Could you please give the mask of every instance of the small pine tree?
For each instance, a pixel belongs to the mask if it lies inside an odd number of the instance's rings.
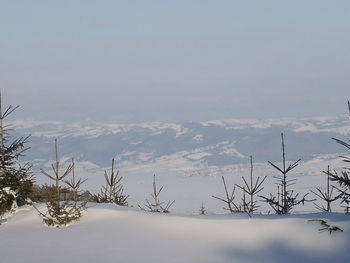
[[[226,184],[225,179],[222,175],[222,179],[224,187],[225,192],[225,196],[226,197],[222,198],[215,196],[211,196],[214,198],[223,202],[227,205],[227,207],[223,207],[224,210],[228,210],[230,213],[243,212],[241,206],[236,204],[234,201],[235,197],[235,189],[237,188],[233,187],[233,188],[230,195],[229,193]]]
[[[253,177],[253,159],[251,155],[250,157],[250,178],[249,183],[242,175],[242,178],[244,182],[244,186],[241,186],[236,184],[236,186],[243,190],[243,211],[250,214],[254,214],[257,210],[259,207],[256,200],[254,200],[254,198],[257,194],[263,190],[262,184],[263,184],[266,178],[266,175],[261,181],[259,176],[258,176],[254,182]],[[247,199],[246,201],[245,195],[246,193],[249,197],[248,201]]]
[[[26,147],[29,136],[16,139],[11,139],[10,132],[10,127],[4,123],[5,119],[15,111],[19,106],[14,107],[10,105],[4,112],[2,108],[2,104],[1,91],[0,92],[0,190],[2,194],[0,196],[0,203],[4,205],[0,210],[0,216],[4,213],[11,211],[14,207],[10,202],[15,202],[14,206],[20,206],[26,204],[32,188],[34,180],[31,171],[30,172],[31,167],[29,163],[22,165],[19,160],[23,155],[23,154],[28,148]]]
[[[101,188],[100,193],[97,194],[92,196],[92,201],[99,203],[114,203],[120,206],[128,206],[127,197],[128,199],[129,195],[125,195],[124,192],[124,188],[122,184],[121,183],[121,179],[122,181],[123,177],[119,176],[119,169],[116,173],[114,168],[115,166],[115,161],[113,157],[112,162],[112,166],[110,175],[109,175],[106,170],[104,176],[105,177],[106,185]]]
[[[47,207],[47,212],[43,213],[36,208],[45,223],[49,226],[58,227],[67,225],[71,223],[80,219],[82,210],[86,207],[86,202],[79,203],[77,200],[77,195],[75,195],[75,200],[71,200],[61,201],[61,196],[62,190],[61,183],[74,169],[74,163],[70,164],[61,174],[60,168],[60,164],[58,156],[58,152],[57,139],[55,139],[55,154],[56,160],[54,164],[52,164],[53,176],[41,168],[41,172],[46,176],[51,179],[55,182],[54,188],[54,193],[50,196],[48,201],[46,205]],[[76,194],[80,190],[76,187],[72,187],[75,191]],[[77,186],[74,178],[72,182],[72,186]],[[81,182],[77,185],[80,186]]]
[[[301,159],[300,159],[293,163],[288,166],[286,165],[285,150],[284,136],[281,132],[282,150],[282,167],[278,167],[278,166],[269,161],[269,164],[278,171],[281,175],[276,177],[278,181],[278,188],[277,195],[270,194],[270,196],[266,197],[259,195],[262,199],[270,205],[276,213],[282,215],[289,214],[294,207],[300,204],[304,204],[304,202],[311,201],[315,201],[315,199],[311,200],[307,200],[306,197],[308,193],[301,198],[299,198],[299,194],[290,189],[291,186],[295,184],[296,179],[288,179],[289,172],[298,166]]]
[[[206,213],[206,209],[204,205],[204,203],[202,203],[199,210],[200,215],[205,215]]]
[[[311,190],[312,193],[324,201],[325,201],[326,205],[327,206],[316,204],[315,202],[314,204],[317,209],[324,212],[331,212],[331,203],[341,198],[342,197],[342,193],[339,194],[335,196],[333,196],[333,194],[335,187],[331,185],[330,184],[330,177],[331,175],[330,168],[329,165],[327,171],[323,171],[327,176],[327,181],[326,192],[323,192],[320,188],[316,188],[317,191],[313,191]]]
[[[71,180],[64,180],[64,183],[68,185],[70,189],[70,190],[67,191],[69,195],[70,194],[69,200],[70,199],[77,202],[78,201],[80,201],[81,192],[80,188],[82,184],[86,182],[89,179],[85,179],[79,178],[81,179],[76,180],[75,175],[75,162],[73,157],[72,159],[72,167],[73,165],[72,172],[72,176]]]
[[[158,191],[157,188],[156,181],[156,177],[154,174],[153,181],[153,192],[151,195],[153,201],[150,202],[147,198],[146,201],[145,208],[138,205],[138,207],[142,210],[150,212],[166,213],[170,213],[170,208],[175,202],[175,200],[171,201],[169,200],[167,203],[160,201],[160,194],[163,189],[164,186],[162,186]]]
[[[350,213],[350,174],[349,172],[350,168],[344,168],[344,170],[339,174],[335,171],[331,173],[330,174],[330,180],[335,182],[340,186],[336,188],[342,195],[342,203],[346,213]],[[335,138],[331,138],[341,145],[347,148],[348,149],[350,149],[350,144],[342,140]],[[345,156],[340,156],[342,157],[344,162],[346,163],[350,163],[350,158]],[[350,101],[348,101],[348,108],[350,114]]]

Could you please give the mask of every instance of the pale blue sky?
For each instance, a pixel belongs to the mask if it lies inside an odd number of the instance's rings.
[[[212,0],[182,1],[90,1],[86,0],[34,1],[0,0],[0,86],[8,103],[19,104],[23,107],[16,115],[21,118],[65,120],[93,120],[130,122],[153,121],[182,121],[233,118],[250,118],[325,115],[337,115],[345,113],[347,100],[350,96],[350,1],[295,0],[255,1]]]

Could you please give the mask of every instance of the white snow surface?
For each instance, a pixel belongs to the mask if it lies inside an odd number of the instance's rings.
[[[33,208],[25,208],[8,218],[7,222],[0,226],[0,246],[1,262],[22,263],[36,263],[40,262],[61,263],[80,262],[84,263],[111,262],[133,263],[137,262],[150,263],[233,263],[247,263],[255,262],[262,263],[349,262],[348,250],[350,238],[350,216],[343,214],[329,214],[323,213],[285,216],[267,215],[257,215],[250,218],[246,215],[191,215],[153,214],[129,208],[122,208],[114,205],[96,204],[90,203],[81,220],[67,227],[57,228],[46,227]],[[345,232],[335,232],[330,235],[326,232],[321,233],[317,230],[321,227],[318,222],[309,222],[308,219],[319,219],[324,219],[330,224],[341,228]]]

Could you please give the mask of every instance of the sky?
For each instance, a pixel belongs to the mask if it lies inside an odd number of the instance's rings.
[[[0,86],[5,104],[22,105],[14,117],[18,118],[40,120],[123,122],[169,121],[173,122],[236,118],[264,118],[326,116],[346,114],[346,103],[350,96],[350,0],[263,0],[240,1],[228,0],[179,0],[175,1],[159,0],[136,1],[80,0],[25,0],[0,0]]]

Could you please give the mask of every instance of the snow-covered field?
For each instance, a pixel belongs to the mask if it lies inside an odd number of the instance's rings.
[[[350,216],[343,214],[328,214],[324,213],[286,216],[266,215],[254,216],[250,219],[247,215],[197,215],[186,216],[173,214],[152,214],[129,208],[122,208],[112,205],[90,204],[81,220],[68,227],[58,228],[51,228],[45,227],[34,209],[30,208],[22,209],[10,217],[0,228],[0,262],[23,263],[29,263],[48,262],[53,263],[70,262],[97,263],[95,262],[150,263],[180,262],[185,263],[225,263],[256,262],[260,263],[335,262],[343,263],[349,261],[348,251],[350,242]],[[324,218],[330,224],[341,228],[345,232],[334,232],[330,235],[326,232],[319,232],[320,224],[316,222],[309,222],[308,219],[319,219]]]

